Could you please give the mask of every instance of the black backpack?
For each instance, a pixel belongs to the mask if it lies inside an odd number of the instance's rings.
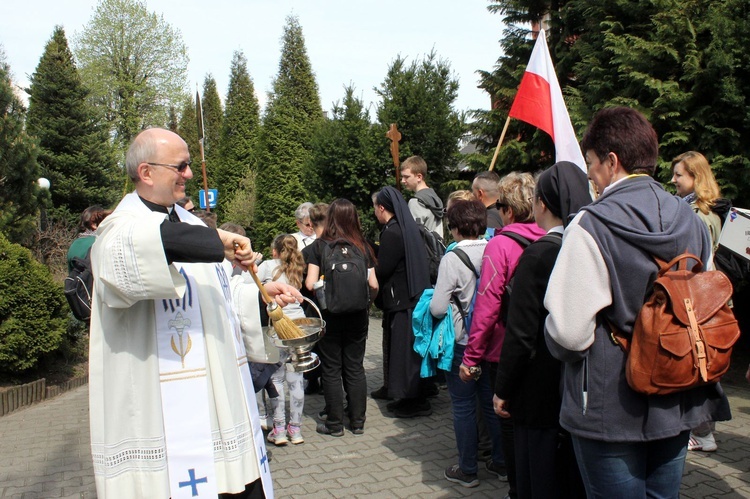
[[[500,316],[503,324],[507,324],[510,297],[512,293],[513,284],[514,284],[513,280],[515,273],[515,267],[510,275],[504,289],[501,301],[501,305]],[[495,236],[506,236],[518,243],[524,250],[531,244],[531,240],[514,232],[507,231],[505,232],[497,232]]]
[[[504,325],[507,325],[510,302],[515,278],[515,268],[513,272],[507,284],[506,284],[501,303],[501,319]],[[551,241],[558,245],[562,245],[562,234],[556,232],[554,233],[549,233],[536,241]],[[525,249],[532,243],[529,240],[517,234],[510,232],[503,232],[502,234],[507,235],[519,243]],[[513,233],[513,237],[509,235]]]
[[[419,233],[427,252],[429,272],[430,282],[433,286],[436,283],[440,262],[446,250],[443,240],[440,235],[435,232],[428,229],[423,225],[418,223]]]
[[[717,249],[714,255],[714,264],[717,270],[721,271],[729,278],[735,293],[745,287],[750,281],[750,261],[744,257],[740,255],[720,244]],[[731,216],[746,216],[737,210],[732,210],[731,202],[723,198],[719,198],[711,209],[715,213],[719,216],[723,228],[727,217],[731,214]]]
[[[336,314],[350,313],[365,310],[369,307],[370,295],[367,274],[368,267],[365,257],[357,247],[344,240],[329,241],[322,244],[322,256],[320,274],[324,276],[326,309],[330,312]]]
[[[64,293],[73,314],[79,320],[89,322],[91,314],[91,304],[93,293],[93,277],[90,256],[91,249],[89,248],[84,258],[74,257],[71,261],[72,268],[69,273],[64,282]]]

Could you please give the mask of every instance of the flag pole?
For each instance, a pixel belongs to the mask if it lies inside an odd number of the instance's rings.
[[[511,116],[509,115],[506,121],[493,156],[489,169],[489,172],[493,170],[502,144],[510,122]]]

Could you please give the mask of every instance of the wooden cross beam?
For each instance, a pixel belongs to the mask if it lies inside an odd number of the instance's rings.
[[[393,162],[395,168],[396,188],[401,190],[400,175],[399,143],[402,137],[401,133],[397,129],[397,125],[393,122],[385,136],[391,140],[390,150]]]

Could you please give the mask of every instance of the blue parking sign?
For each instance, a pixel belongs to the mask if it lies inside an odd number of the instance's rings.
[[[209,208],[215,208],[217,204],[218,194],[218,189],[208,189],[208,194]],[[206,209],[206,201],[205,190],[201,189],[199,192],[199,200],[201,209]]]

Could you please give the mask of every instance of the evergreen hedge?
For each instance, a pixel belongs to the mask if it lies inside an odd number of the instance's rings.
[[[29,250],[17,244],[9,242],[4,235],[0,234],[0,372],[15,374],[34,368],[44,354],[54,351],[60,346],[66,333],[68,308],[61,286],[54,281],[47,267],[35,260]]]

